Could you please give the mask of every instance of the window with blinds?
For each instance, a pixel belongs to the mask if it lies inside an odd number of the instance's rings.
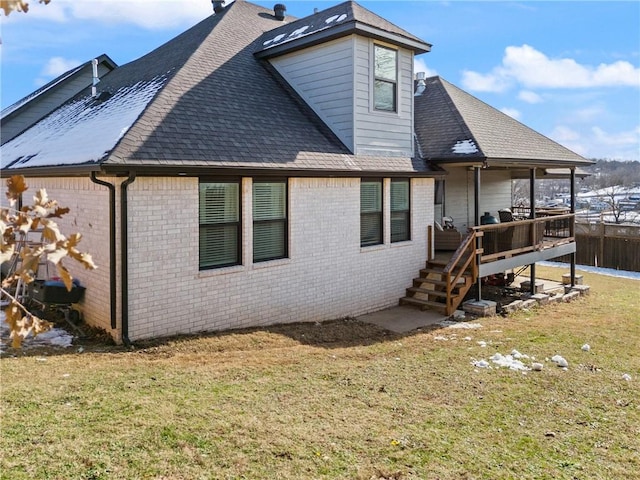
[[[398,242],[410,240],[410,184],[408,179],[391,179],[390,190],[391,242]]]
[[[201,181],[199,185],[199,269],[217,268],[241,264],[240,188],[240,181],[225,181],[215,182]]]
[[[398,78],[397,57],[397,51],[393,49],[379,45],[374,45],[374,109],[393,112],[397,112],[397,82]]]
[[[253,185],[253,262],[258,262],[282,258],[286,258],[288,254],[287,221],[287,180],[271,181],[254,180]]]
[[[361,230],[360,234],[362,247],[367,246],[381,244],[383,240],[382,180],[362,179],[360,189],[360,222]]]

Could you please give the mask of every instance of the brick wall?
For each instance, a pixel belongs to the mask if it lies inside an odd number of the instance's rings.
[[[426,225],[433,225],[433,179],[412,179],[412,241],[390,245],[387,232],[385,245],[361,249],[359,237],[359,179],[291,179],[289,186],[289,230],[290,258],[252,265],[251,242],[251,178],[243,179],[243,266],[198,271],[198,180],[194,178],[140,178],[129,186],[129,301],[130,336],[132,340],[156,336],[302,321],[320,321],[362,314],[396,304],[424,263],[426,256]]]
[[[75,261],[67,259],[62,262],[68,267],[74,277],[79,279],[86,288],[85,297],[78,307],[87,322],[112,333],[110,325],[109,272],[109,197],[107,188],[92,183],[88,177],[75,177],[73,178],[27,178],[29,188],[23,196],[24,204],[31,204],[33,196],[38,189],[45,188],[49,198],[57,200],[60,206],[69,208],[70,212],[62,218],[55,220],[63,234],[67,235],[78,232],[82,234],[82,239],[78,247],[81,251],[90,253],[98,269],[89,272]],[[55,265],[49,265],[49,276],[57,276]],[[113,178],[103,179],[113,184]]]

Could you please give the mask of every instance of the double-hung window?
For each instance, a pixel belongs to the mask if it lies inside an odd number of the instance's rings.
[[[360,235],[362,247],[380,244],[383,244],[383,194],[383,183],[381,179],[362,179],[360,189]]]
[[[228,181],[200,181],[199,186],[199,269],[216,268],[241,264],[240,183],[238,179]]]
[[[287,191],[287,180],[254,180],[253,185],[253,262],[258,262],[282,258],[286,258],[288,254]]]
[[[408,179],[392,179],[390,185],[390,204],[391,242],[398,242],[410,240],[410,183]]]
[[[374,96],[373,94],[374,109],[384,111],[397,112],[397,88],[398,76],[397,57],[398,51],[381,45],[374,44]]]

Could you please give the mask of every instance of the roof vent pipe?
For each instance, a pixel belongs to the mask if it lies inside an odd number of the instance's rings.
[[[283,4],[277,4],[273,6],[274,10],[274,14],[276,19],[281,21],[285,19],[286,6]]]
[[[416,77],[415,88],[415,92],[414,96],[419,96],[424,92],[426,88],[426,84],[425,80],[426,76],[426,72],[419,72],[414,76]]]
[[[92,63],[92,77],[93,75],[92,84],[92,97],[95,98],[97,97],[97,91],[96,87],[97,85],[100,81],[98,75],[98,60],[93,58]]]
[[[224,9],[224,5],[225,1],[223,0],[212,0],[213,9],[216,14],[221,13]]]

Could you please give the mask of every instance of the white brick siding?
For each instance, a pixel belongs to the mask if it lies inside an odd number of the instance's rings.
[[[109,197],[107,188],[94,184],[88,177],[74,177],[72,178],[26,178],[29,188],[23,196],[24,204],[31,204],[33,197],[37,190],[45,188],[50,199],[57,200],[60,206],[69,208],[70,212],[60,219],[54,219],[59,226],[62,233],[67,235],[78,232],[83,234],[78,250],[90,253],[98,268],[90,272],[71,259],[62,260],[64,264],[86,289],[85,296],[79,307],[86,321],[91,324],[112,333],[110,325],[109,267]],[[49,265],[49,276],[57,276],[55,265]],[[113,178],[101,178],[113,184]]]
[[[301,321],[319,321],[357,315],[396,304],[426,260],[426,226],[433,223],[433,179],[412,179],[412,240],[401,244],[385,245],[361,249],[359,231],[359,179],[291,179],[289,183],[289,259],[252,264],[251,245],[252,232],[251,211],[251,179],[243,178],[243,265],[221,269],[198,271],[198,180],[194,178],[159,179],[155,178],[138,178],[129,188],[130,233],[129,294],[129,335],[132,340],[148,337]]]
[[[243,265],[227,268],[198,271],[198,179],[187,177],[163,178],[139,177],[128,187],[129,259],[129,336],[131,340],[161,336],[302,321],[320,321],[358,315],[395,305],[425,262],[427,245],[426,228],[433,223],[433,179],[411,179],[411,241],[389,244],[389,180],[385,178],[385,244],[366,248],[360,248],[360,180],[356,178],[294,178],[289,180],[289,258],[252,264],[251,178],[243,178],[242,212]],[[88,289],[81,307],[86,321],[111,333],[116,339],[120,339],[120,276],[118,280],[118,329],[110,330],[109,277],[109,201],[107,188],[92,183],[88,178],[28,179],[30,193],[45,186],[50,196],[72,211],[59,222],[64,233],[79,231],[83,234],[82,249],[91,253],[99,269],[88,272],[70,262],[65,262]],[[111,183],[116,182],[118,200],[120,179],[103,178]]]

